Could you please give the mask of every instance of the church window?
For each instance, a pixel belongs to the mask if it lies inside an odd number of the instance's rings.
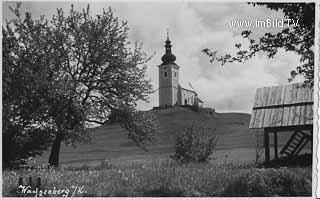
[[[165,70],[164,75],[164,77],[167,77],[167,72]]]
[[[175,71],[174,73],[174,77],[177,77],[177,73]]]

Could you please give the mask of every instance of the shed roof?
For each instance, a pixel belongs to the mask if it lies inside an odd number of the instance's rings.
[[[306,86],[302,83],[297,83],[293,84],[289,84],[280,86],[265,87],[256,89],[256,93],[253,108],[253,114],[252,112],[249,128],[281,127],[311,125],[313,124],[313,88]]]

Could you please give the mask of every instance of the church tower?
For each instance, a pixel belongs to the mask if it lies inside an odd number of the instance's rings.
[[[162,63],[159,67],[159,106],[163,108],[170,107],[175,105],[178,104],[178,98],[179,76],[179,66],[175,63],[176,57],[172,54],[171,49],[172,46],[169,37],[168,32],[167,35],[167,39],[165,43],[165,54],[161,57]]]

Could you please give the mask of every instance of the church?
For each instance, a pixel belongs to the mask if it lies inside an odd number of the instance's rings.
[[[167,39],[165,43],[165,54],[161,57],[162,62],[159,66],[159,108],[165,108],[172,107],[178,105],[196,106],[200,107],[203,103],[198,96],[194,89],[189,89],[182,87],[179,83],[179,71],[180,67],[175,63],[176,57],[172,54],[171,49],[172,45],[167,34]]]

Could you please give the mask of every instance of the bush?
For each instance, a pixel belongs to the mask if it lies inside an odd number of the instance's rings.
[[[224,197],[244,197],[249,195],[248,190],[249,189],[248,184],[248,178],[245,176],[242,176],[234,178],[229,182],[231,183],[227,186],[222,195]]]
[[[181,197],[183,196],[183,192],[179,190],[170,190],[169,188],[162,186],[160,188],[149,191],[147,191],[144,193],[143,194],[144,197]]]
[[[30,128],[26,130],[22,128],[22,127],[18,125],[14,125],[7,123],[4,125],[2,137],[2,145],[3,155],[2,159],[3,163],[3,169],[9,169],[7,168],[16,169],[25,165],[29,158],[38,156],[42,154],[42,152],[48,148],[52,140],[52,137],[49,130],[45,129],[36,129]]]
[[[213,152],[214,147],[215,148],[217,140],[217,136],[214,135],[210,129],[202,127],[198,124],[193,123],[191,126],[187,128],[181,133],[176,137],[175,149],[175,153],[173,158],[179,161],[184,163],[189,162],[207,162],[210,156]]]
[[[290,169],[286,168],[274,169],[257,169],[253,168],[244,170],[239,173],[230,176],[229,183],[221,194],[220,196],[227,197],[236,197],[240,196],[255,197],[280,196],[311,196],[311,189],[312,185],[311,176],[311,172],[305,172],[305,169],[297,168],[299,169]]]

